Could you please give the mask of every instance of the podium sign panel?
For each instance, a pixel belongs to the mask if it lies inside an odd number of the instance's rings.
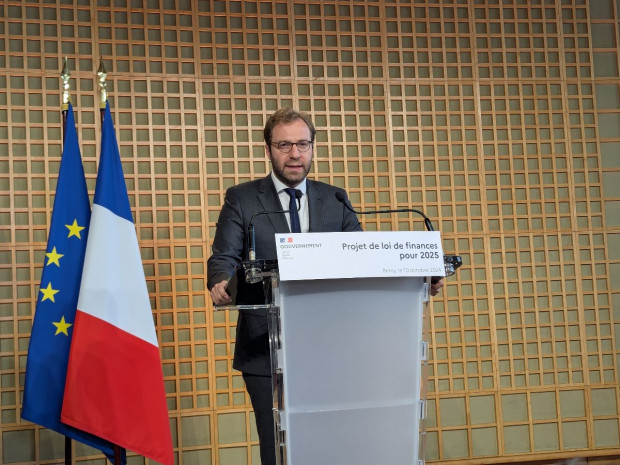
[[[318,279],[337,279],[357,277],[436,276],[445,276],[444,261],[439,232],[338,232],[331,233],[277,234],[276,241],[280,281]]]
[[[419,430],[423,415],[421,367],[426,355],[426,347],[423,341],[423,310],[428,299],[427,275],[443,276],[443,253],[439,247],[437,263],[417,265],[414,261],[399,267],[400,256],[394,250],[392,258],[381,258],[381,250],[359,247],[349,260],[341,242],[363,244],[404,244],[402,233],[324,233],[277,235],[277,244],[320,244],[319,246],[279,249],[280,281],[276,297],[277,318],[271,322],[276,408],[276,447],[279,463],[290,465],[375,465],[379,463],[394,465],[412,465],[423,459]],[[411,275],[413,268],[433,267],[438,270],[419,276]],[[424,238],[425,244],[439,244],[438,233]],[[308,267],[309,254],[315,264]],[[417,235],[426,233],[404,233]]]

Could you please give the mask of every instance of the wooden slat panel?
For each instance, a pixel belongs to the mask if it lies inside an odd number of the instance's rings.
[[[259,463],[253,416],[240,374],[231,370],[236,314],[213,313],[205,283],[206,263],[225,189],[270,172],[261,137],[265,118],[280,106],[294,106],[311,114],[318,130],[313,178],[345,187],[359,209],[423,208],[442,232],[445,252],[461,254],[465,265],[432,304],[427,457],[432,462],[497,463],[619,454],[620,438],[618,329],[620,314],[618,239],[620,235],[617,148],[620,141],[620,99],[618,46],[619,0],[462,1],[285,0],[274,2],[205,0],[83,1],[7,0],[0,5],[0,445],[3,463],[62,463],[62,442],[56,435],[19,419],[26,354],[61,151],[60,67],[66,55],[71,71],[72,96],[89,189],[94,190],[100,137],[96,67],[101,56],[109,72],[107,84],[159,338],[178,463]],[[366,230],[404,230],[424,227],[416,216],[362,217]],[[77,462],[104,461],[95,451],[74,444]]]

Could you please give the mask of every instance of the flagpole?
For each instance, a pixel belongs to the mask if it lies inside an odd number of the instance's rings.
[[[70,72],[68,68],[68,62],[66,56],[63,60],[63,66],[61,71],[62,87],[62,103],[61,107],[62,117],[62,129],[63,141],[65,136],[67,115],[70,101],[69,89],[70,89],[69,81],[70,77]]]
[[[99,79],[98,83],[100,94],[99,102],[101,123],[103,128],[103,123],[106,109],[107,95],[106,84],[107,71],[105,67],[102,59],[100,57],[100,61],[97,73]],[[114,460],[116,465],[122,464],[121,460],[123,448],[115,444],[114,447]]]
[[[107,96],[107,92],[106,87],[107,83],[105,82],[107,75],[107,71],[105,67],[102,59],[100,59],[99,69],[98,67],[97,73],[99,80],[98,84],[100,89],[100,97],[99,102],[101,121],[103,123],[106,108]]]
[[[63,62],[63,66],[61,71],[62,87],[62,103],[61,107],[62,119],[62,129],[63,143],[65,138],[67,118],[70,100],[69,90],[70,86],[69,82],[70,76],[70,72],[68,68],[68,62],[67,57],[64,57]],[[64,436],[65,450],[65,465],[72,465],[72,439],[66,435]]]

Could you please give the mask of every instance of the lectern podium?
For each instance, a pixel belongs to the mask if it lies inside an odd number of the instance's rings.
[[[423,339],[428,303],[430,276],[445,276],[439,233],[413,232],[360,233],[323,233],[276,235],[278,251],[278,266],[261,264],[266,300],[264,308],[268,316],[274,393],[274,426],[276,433],[276,453],[279,465],[407,465],[424,463],[422,423],[425,413],[423,365],[427,355],[427,345]],[[257,264],[245,262],[245,273],[257,275]],[[240,311],[260,311],[260,306],[238,305]]]

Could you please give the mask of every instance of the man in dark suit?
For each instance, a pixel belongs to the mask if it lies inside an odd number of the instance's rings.
[[[280,109],[269,118],[264,129],[265,152],[271,163],[272,171],[270,176],[228,188],[218,221],[212,253],[207,263],[208,286],[214,305],[224,305],[230,303],[231,299],[226,290],[227,281],[237,265],[248,258],[247,228],[251,218],[256,212],[287,210],[296,205],[300,206],[298,215],[280,213],[256,216],[254,221],[256,236],[256,259],[275,259],[277,255],[274,235],[278,233],[301,232],[327,232],[362,231],[357,216],[337,200],[335,194],[339,191],[346,197],[345,191],[337,187],[307,179],[312,162],[316,130],[308,115],[289,109]],[[240,312],[237,327],[236,342],[233,367],[241,371],[255,412],[260,445],[261,461],[263,465],[275,465],[275,440],[272,408],[273,404],[267,322],[265,317]],[[433,285],[432,293],[436,295],[443,282]],[[294,193],[295,189],[301,191],[301,195]]]

